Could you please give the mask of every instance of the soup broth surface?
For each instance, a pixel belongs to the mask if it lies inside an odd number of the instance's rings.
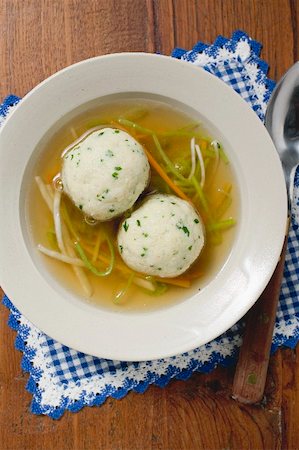
[[[190,143],[193,136],[199,145],[204,156],[206,178],[203,193],[215,222],[219,223],[232,218],[237,219],[238,203],[238,193],[233,169],[222,148],[219,152],[211,143],[213,139],[200,123],[176,109],[164,103],[152,100],[139,98],[114,101],[99,105],[79,114],[55,130],[43,144],[41,155],[34,168],[34,175],[39,175],[46,184],[52,184],[55,176],[61,172],[62,152],[84,133],[95,127],[110,126],[124,128],[151,153],[159,164],[167,170],[158,152],[151,135],[147,135],[136,129],[119,123],[119,118],[136,123],[140,126],[152,130],[157,134],[161,146],[176,168],[183,176],[188,177],[191,168]],[[131,311],[150,310],[167,306],[183,300],[204,287],[215,276],[225,262],[231,249],[236,227],[233,226],[224,231],[210,230],[211,226],[199,196],[190,192],[192,202],[203,218],[206,228],[206,243],[201,255],[188,271],[176,278],[179,280],[191,280],[191,286],[187,288],[167,284],[167,291],[161,295],[150,295],[133,284],[116,305],[114,299],[115,295],[126,286],[129,274],[115,269],[108,277],[97,277],[84,268],[93,289],[93,296],[86,298],[71,266],[53,259],[45,255],[41,255],[51,274],[67,289],[79,296],[102,307],[120,311]],[[56,251],[53,218],[34,182],[27,199],[29,223],[34,242]],[[115,246],[116,264],[125,265],[118,252],[116,241],[117,232],[120,221],[123,217],[91,226],[86,223],[82,212],[63,194],[63,207],[67,208],[68,214],[80,234],[88,236],[88,240],[96,245],[99,233],[107,232]],[[152,167],[150,183],[144,194],[156,192],[175,194]],[[194,175],[201,178],[200,166],[198,162]],[[96,262],[102,271],[106,264]],[[100,251],[108,253],[104,243]],[[167,172],[171,179],[175,180],[171,173]],[[88,256],[92,259],[92,247]],[[176,136],[172,135],[173,130],[177,132]]]

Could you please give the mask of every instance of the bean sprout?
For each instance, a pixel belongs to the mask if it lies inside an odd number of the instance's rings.
[[[199,161],[201,170],[201,174],[200,187],[203,188],[205,183],[205,168],[203,159],[202,154],[200,148],[198,144],[195,144],[195,148]]]
[[[42,180],[41,177],[37,176],[36,175],[35,180],[42,196],[47,205],[52,213],[53,213],[53,202],[51,198],[48,190],[46,186]]]
[[[60,210],[61,196],[61,192],[56,190],[55,191],[54,195],[53,210],[53,215],[55,230],[58,247],[63,254],[66,254],[66,250],[64,244],[62,236],[62,230],[61,221]]]
[[[84,267],[84,264],[81,259],[71,257],[65,254],[60,253],[47,248],[39,244],[37,247],[40,252],[50,257],[61,261],[72,265]]]
[[[191,160],[192,164],[190,173],[188,179],[190,180],[193,176],[195,172],[196,162],[195,144],[195,140],[194,136],[191,140],[190,145],[191,156]]]

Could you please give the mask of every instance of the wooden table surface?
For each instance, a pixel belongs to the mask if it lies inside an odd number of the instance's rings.
[[[187,381],[174,381],[164,389],[152,386],[143,395],[132,393],[120,401],[109,399],[102,407],[86,408],[76,414],[66,413],[60,421],[32,415],[29,411],[31,396],[25,390],[27,375],[20,370],[21,354],[14,349],[15,333],[6,326],[8,311],[1,305],[0,315],[0,449],[40,450],[47,449],[130,449],[299,449],[299,373],[298,350],[283,349],[277,352],[271,359],[264,403],[258,406],[242,406],[230,398],[234,368],[226,369],[219,368],[209,375],[195,374]],[[277,80],[298,58],[298,45],[299,1],[292,0],[49,0],[0,0],[0,98],[11,92],[21,97],[38,83],[61,68],[86,58],[111,52],[136,51],[170,53],[175,46],[189,48],[199,40],[211,43],[219,33],[229,37],[234,29],[242,29],[263,43],[262,57],[270,64],[270,77]]]

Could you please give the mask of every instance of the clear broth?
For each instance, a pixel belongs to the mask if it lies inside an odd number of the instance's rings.
[[[133,120],[143,127],[153,130],[157,133],[161,133],[182,128],[194,122],[193,118],[188,117],[177,109],[161,102],[145,99],[119,100],[98,106],[78,115],[65,124],[43,144],[41,155],[34,169],[34,175],[39,175],[46,183],[50,183],[55,175],[61,171],[61,155],[64,149],[85,132],[94,127],[116,122],[118,117],[124,115]],[[92,297],[85,299],[102,307],[118,311],[122,310],[131,311],[150,310],[168,306],[183,300],[202,288],[214,277],[224,264],[231,249],[236,227],[232,227],[224,232],[222,243],[218,245],[213,245],[209,238],[199,258],[185,274],[194,277],[190,288],[183,288],[169,285],[166,293],[156,297],[143,292],[138,286],[131,285],[129,292],[117,305],[113,303],[114,296],[126,283],[126,279],[116,271],[104,278],[98,278],[85,270],[94,290]],[[54,228],[52,216],[34,183],[28,199],[29,222],[34,242],[49,247],[47,231]],[[234,173],[231,164],[226,164],[220,160],[216,176],[205,191],[206,198],[212,211],[218,200],[219,190],[228,183],[232,185],[232,201],[223,218],[232,216],[237,219],[238,203],[238,195]],[[66,264],[41,255],[45,263],[54,277],[65,287],[80,297],[85,297],[71,267]],[[170,158],[176,162],[178,166],[183,165],[185,160],[190,158],[190,137],[181,137],[177,139],[164,137],[161,141],[163,148]],[[167,192],[166,185],[152,168],[151,181],[147,191]],[[128,132],[143,144],[158,159],[154,144],[150,137],[140,137],[138,133],[128,129]],[[116,237],[119,218],[104,224],[111,236]],[[66,199],[71,216],[75,220],[84,221],[83,215]],[[199,126],[195,129],[204,138],[212,140],[207,132],[203,127]],[[147,110],[146,114],[137,118],[132,116],[138,116],[138,111]],[[95,233],[103,224],[99,224],[92,228]]]

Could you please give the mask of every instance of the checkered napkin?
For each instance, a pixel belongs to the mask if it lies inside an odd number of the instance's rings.
[[[96,358],[73,350],[48,337],[34,326],[23,316],[17,310],[6,296],[3,303],[10,309],[9,325],[17,332],[16,348],[23,352],[22,368],[30,374],[27,388],[32,394],[33,398],[31,408],[33,413],[44,414],[56,419],[60,417],[66,409],[75,412],[87,405],[100,405],[110,396],[120,399],[131,390],[143,393],[151,383],[163,387],[172,379],[188,379],[194,371],[209,372],[219,364],[226,366],[234,363],[241,340],[240,336],[244,325],[242,320],[214,341],[190,352],[166,359],[137,363],[114,361]],[[190,51],[174,49],[172,56],[202,67],[228,84],[249,104],[263,121],[268,100],[274,87],[274,82],[269,80],[266,75],[268,67],[266,63],[259,59],[261,44],[248,37],[244,32],[236,31],[230,40],[219,36],[212,46],[200,42]],[[295,347],[299,337],[299,169],[294,176],[294,203],[284,277],[273,339],[272,352],[280,345]],[[16,96],[8,96],[0,108],[0,125],[19,101]]]

